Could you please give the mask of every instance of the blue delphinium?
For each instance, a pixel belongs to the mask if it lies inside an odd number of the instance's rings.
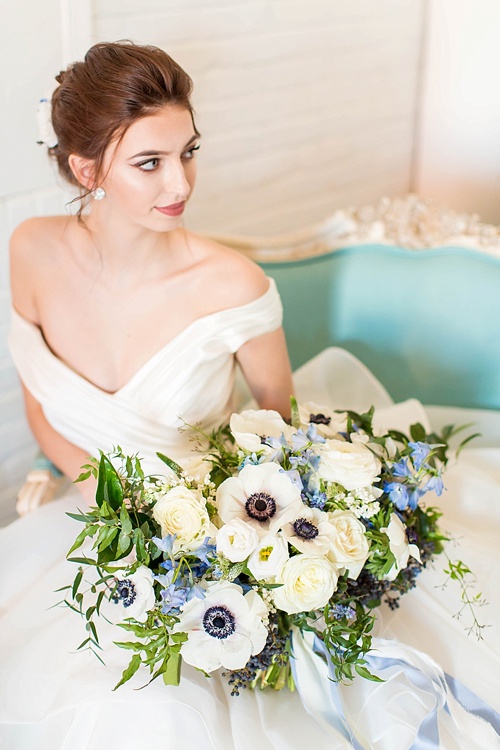
[[[157,537],[153,537],[152,540],[156,547],[171,557],[174,543],[177,535],[175,534],[173,535],[167,535],[161,539]]]
[[[407,485],[397,482],[385,483],[384,489],[391,500],[399,510],[404,510],[409,504],[409,495]]]
[[[162,610],[163,614],[171,613],[173,610],[178,611],[187,601],[189,591],[187,587],[183,586],[180,578],[177,578],[174,582],[175,570],[171,569],[167,574],[154,576],[155,580],[165,587],[161,592],[161,597],[163,601]]]
[[[409,464],[408,458],[402,457],[397,462],[392,465],[391,471],[392,475],[396,477],[408,477],[412,476],[412,470]]]
[[[302,494],[304,502],[310,506],[310,507],[320,509],[318,510],[323,510],[326,503],[327,499],[326,493],[319,491],[321,490],[316,489],[312,493],[308,492]]]
[[[442,494],[444,487],[443,482],[440,475],[432,476],[431,479],[427,482],[423,488],[425,492],[430,491],[434,491],[436,495],[440,496]]]
[[[417,471],[422,467],[431,451],[431,447],[429,444],[418,441],[416,442],[409,442],[408,444],[412,449],[411,457],[414,465]]]

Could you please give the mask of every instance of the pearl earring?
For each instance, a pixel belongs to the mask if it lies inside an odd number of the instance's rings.
[[[106,194],[105,190],[101,187],[99,187],[92,191],[92,195],[94,199],[99,201],[103,199],[106,195]]]

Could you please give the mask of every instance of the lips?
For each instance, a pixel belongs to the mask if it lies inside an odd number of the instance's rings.
[[[172,216],[178,216],[182,214],[184,210],[185,206],[185,201],[180,203],[174,204],[164,207],[155,207],[155,210],[165,215]]]

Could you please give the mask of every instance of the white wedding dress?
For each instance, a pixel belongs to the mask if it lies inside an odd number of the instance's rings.
[[[62,498],[0,530],[0,748],[7,750],[148,750],[152,748],[170,750],[294,750],[334,750],[353,746],[341,731],[327,727],[307,712],[298,694],[242,691],[240,697],[232,697],[224,679],[217,675],[209,679],[187,665],[179,688],[166,687],[160,679],[140,691],[148,676],[146,672],[112,693],[130,655],[111,644],[122,638],[124,632],[102,621],[100,631],[106,668],[88,652],[73,653],[86,636],[83,621],[65,607],[52,607],[62,597],[54,591],[71,582],[77,570],[64,558],[81,525],[65,514],[84,504],[76,487],[71,487]],[[72,370],[52,353],[39,329],[13,310],[9,346],[21,378],[43,407],[48,420],[61,434],[93,456],[119,443],[126,453],[140,453],[148,472],[165,470],[154,454],[158,450],[183,463],[189,456],[189,438],[178,430],[182,417],[187,423],[200,422],[208,428],[226,418],[234,407],[235,352],[248,340],[280,326],[282,307],[273,281],[265,294],[254,302],[200,318],[156,354],[116,394],[107,394]],[[416,588],[402,599],[399,610],[381,609],[375,633],[424,651],[494,708],[500,710],[500,610],[498,592],[498,531],[500,519],[500,450],[493,448],[467,449],[447,473],[447,492],[439,499],[444,511],[443,526],[457,540],[448,545],[451,557],[464,559],[477,574],[479,588],[491,603],[481,614],[491,625],[481,642],[466,634],[462,623],[452,617],[460,605],[458,587],[436,588],[445,579],[441,559],[421,574]],[[361,363],[342,350],[331,349],[322,354],[295,374],[298,397],[343,408],[364,409],[374,403],[387,425],[404,427],[412,418],[426,419],[417,402],[393,406],[386,392]],[[498,737],[484,721],[463,738],[444,719],[440,748],[498,748]],[[404,750],[411,747],[396,737],[391,719],[360,746],[385,750]],[[404,703],[393,706],[394,726],[404,724]],[[349,708],[356,686],[341,688],[345,707]],[[314,713],[313,689],[305,697]]]

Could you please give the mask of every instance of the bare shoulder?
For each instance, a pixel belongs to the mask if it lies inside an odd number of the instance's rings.
[[[214,290],[221,308],[243,305],[260,297],[269,289],[269,281],[261,267],[237,250],[220,244],[209,238],[190,232],[188,238],[189,243],[199,258],[203,260],[205,282],[209,283]]]
[[[43,271],[43,267],[53,260],[53,252],[60,239],[68,220],[66,216],[52,216],[48,217],[36,217],[23,221],[12,233],[9,244],[10,276],[12,299],[13,304],[20,314],[37,323],[36,294],[36,287]]]

